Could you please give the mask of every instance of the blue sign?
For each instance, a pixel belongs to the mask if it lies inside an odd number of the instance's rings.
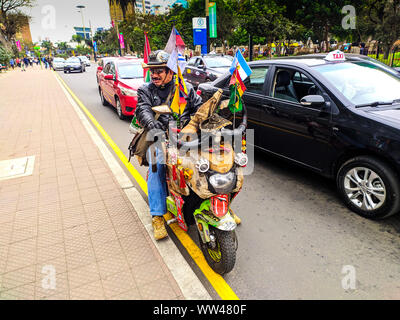
[[[207,29],[193,29],[193,35],[194,45],[207,45]]]
[[[93,41],[93,47],[95,52],[99,51],[97,49],[97,42],[95,41]]]

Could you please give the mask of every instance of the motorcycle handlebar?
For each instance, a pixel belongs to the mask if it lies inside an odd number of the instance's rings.
[[[202,134],[202,135],[201,139],[196,139],[192,141],[188,142],[183,141],[179,139],[178,141],[176,134],[173,134],[169,136],[172,143],[177,145],[179,147],[177,148],[183,147],[189,149],[197,148],[198,146],[204,144],[202,143],[207,143],[208,140],[210,135],[206,134]],[[242,116],[242,121],[238,127],[232,130],[223,128],[222,130],[221,128],[221,136],[242,136],[245,131],[247,127],[247,109],[245,105],[243,103]]]

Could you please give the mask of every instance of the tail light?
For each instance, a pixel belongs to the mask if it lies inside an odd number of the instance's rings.
[[[197,95],[201,96],[202,91],[199,89],[196,91]]]

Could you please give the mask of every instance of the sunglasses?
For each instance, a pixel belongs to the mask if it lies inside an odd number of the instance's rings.
[[[152,74],[160,74],[164,72],[166,70],[163,68],[151,68],[150,71]]]

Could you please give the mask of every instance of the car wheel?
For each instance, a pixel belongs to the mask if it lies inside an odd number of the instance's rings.
[[[99,93],[101,100],[103,106],[108,106],[109,104],[107,100],[106,100],[100,87],[99,88]]]
[[[117,112],[119,119],[123,120],[125,119],[125,115],[122,112],[122,108],[119,98],[116,98],[116,106]]]
[[[337,186],[339,191],[347,206],[353,211],[366,218],[373,219],[382,219],[390,216],[396,213],[400,210],[400,189],[397,174],[384,162],[371,156],[359,156],[349,160],[342,165],[337,174]]]
[[[66,74],[67,73],[64,69],[64,73]]]

